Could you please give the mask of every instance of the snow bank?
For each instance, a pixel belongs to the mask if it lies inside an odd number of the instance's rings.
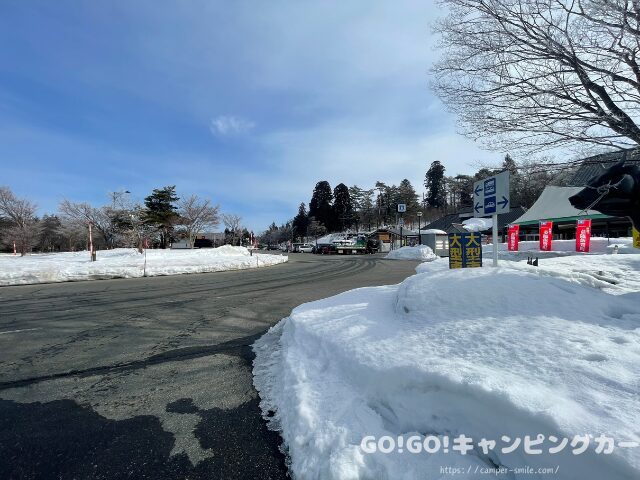
[[[507,243],[498,243],[499,254],[506,255],[517,256],[522,253],[533,253],[544,256],[553,256],[559,253],[579,253],[575,251],[576,240],[553,240],[552,245],[553,250],[549,252],[539,250],[539,241],[523,241],[519,242],[519,252],[509,252]],[[607,253],[612,253],[617,245],[619,253],[636,253],[639,251],[633,248],[633,240],[631,237],[613,238],[610,239],[598,237],[592,237],[590,243],[590,253],[580,253],[580,255],[587,255]],[[485,244],[483,247],[483,255],[490,255],[493,248],[493,244]]]
[[[262,399],[261,408],[272,427],[281,431],[296,479],[450,478],[443,468],[461,469],[455,478],[485,478],[476,472],[494,468],[553,467],[554,475],[506,473],[500,478],[629,479],[640,477],[640,448],[619,448],[618,442],[640,442],[640,401],[640,285],[627,282],[626,295],[614,296],[589,286],[536,272],[526,271],[512,261],[497,269],[447,270],[445,260],[420,265],[426,273],[412,276],[399,285],[359,289],[298,307],[255,344],[254,381]],[[365,436],[391,436],[397,445],[429,436],[448,441],[448,451],[410,453],[407,449],[370,453],[360,445]],[[635,255],[602,255],[602,263],[627,275],[640,266]],[[452,451],[453,439],[463,434],[473,440],[474,449],[465,455]],[[612,454],[596,453],[595,438],[603,434],[616,440]],[[542,454],[526,454],[523,446],[525,434],[534,440],[543,434]],[[573,437],[588,434],[593,435],[585,452],[574,455]],[[478,445],[483,438],[497,442],[486,454]],[[548,453],[566,437],[570,443],[558,453]],[[518,438],[523,442],[512,453],[502,452]],[[570,266],[557,264],[557,273],[565,269],[571,278]],[[595,257],[580,257],[584,266]]]
[[[470,218],[463,221],[462,223],[465,230],[472,232],[478,232],[487,230],[492,228],[493,224],[492,218]]]
[[[286,262],[289,257],[277,255],[258,254],[251,256],[246,248],[227,245],[212,249],[166,250],[147,250],[145,268],[145,256],[134,249],[120,249],[97,251],[97,262],[91,262],[87,251],[46,254],[34,254],[23,257],[15,256],[0,256],[0,286],[85,280],[140,277],[144,275],[153,276],[211,272],[262,267]]]
[[[391,251],[386,255],[385,259],[404,260],[418,260],[428,262],[435,260],[437,257],[434,253],[431,248],[425,245],[418,245],[413,247],[407,246]]]

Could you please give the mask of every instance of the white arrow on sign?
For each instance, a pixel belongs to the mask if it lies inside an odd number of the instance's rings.
[[[510,211],[509,180],[509,170],[473,183],[474,185],[473,191],[474,195],[474,217],[481,217],[496,214],[506,213]]]

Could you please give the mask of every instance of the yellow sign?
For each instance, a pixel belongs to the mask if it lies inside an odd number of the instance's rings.
[[[633,246],[640,249],[640,232],[634,228],[632,229],[633,233]]]

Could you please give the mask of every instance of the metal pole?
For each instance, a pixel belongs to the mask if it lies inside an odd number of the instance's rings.
[[[93,259],[93,252],[92,233],[92,225],[90,221],[89,223],[89,242],[90,258]]]
[[[418,216],[418,221],[419,227],[418,229],[419,245],[421,245],[421,215]]]
[[[493,266],[496,267],[498,266],[498,225],[497,227],[498,222],[498,218],[497,214],[492,214],[492,226],[493,248]]]

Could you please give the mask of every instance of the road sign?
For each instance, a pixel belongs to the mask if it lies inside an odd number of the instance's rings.
[[[480,217],[497,214],[506,213],[510,211],[509,183],[509,170],[473,183],[474,185],[474,217]]]
[[[397,207],[397,211],[400,213],[405,213],[406,211],[406,204],[398,204]]]
[[[449,245],[449,269],[460,268],[467,268],[482,267],[482,254],[481,233],[469,232],[467,233],[451,233],[448,235]]]

